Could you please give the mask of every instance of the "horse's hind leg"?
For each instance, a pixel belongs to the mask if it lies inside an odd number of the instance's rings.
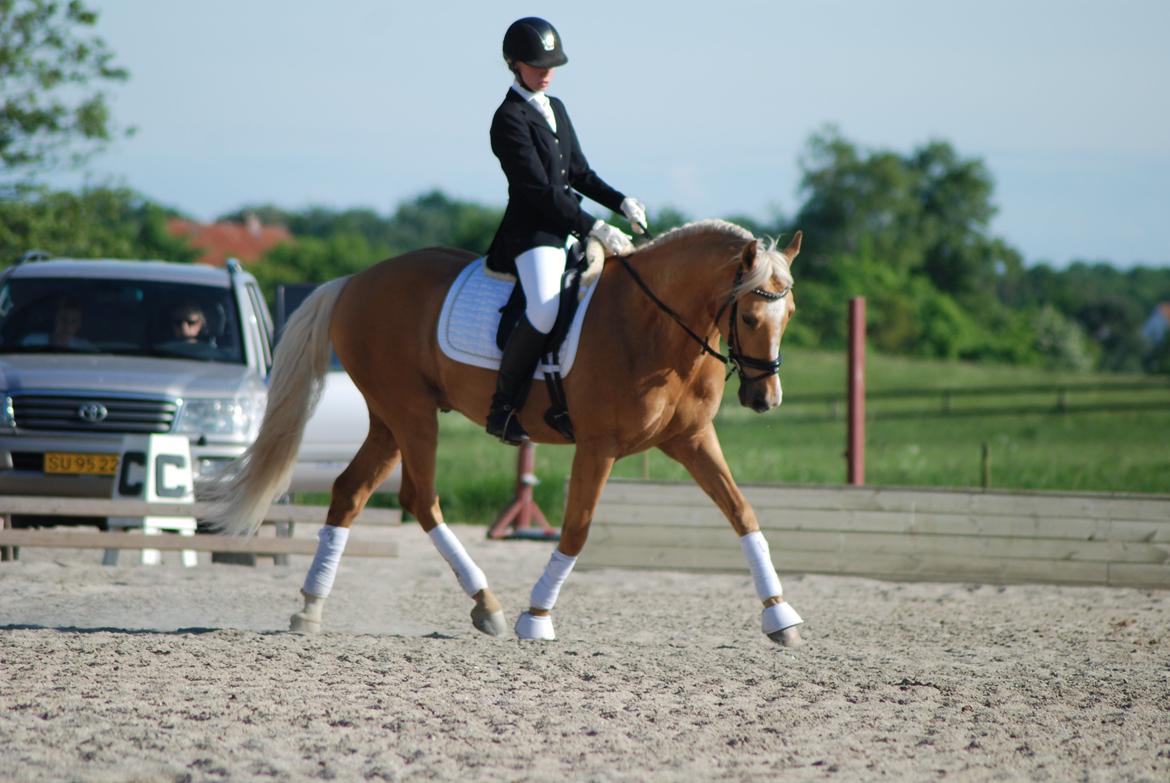
[[[438,424],[433,410],[430,415],[413,416],[399,431],[403,452],[403,482],[399,497],[402,507],[414,515],[436,548],[455,574],[461,587],[475,602],[470,614],[475,628],[491,636],[501,636],[507,632],[507,623],[501,605],[490,588],[484,573],[471,558],[455,534],[444,522],[435,488],[435,460]]]
[[[348,528],[364,507],[370,495],[387,477],[399,461],[401,453],[393,435],[380,420],[371,414],[369,431],[366,439],[351,462],[334,482],[325,526],[319,531],[317,551],[306,577],[302,590],[304,608],[290,618],[290,630],[310,633],[320,630],[323,605],[331,590],[342,553],[348,537]]]
[[[709,426],[692,436],[677,439],[660,445],[662,451],[682,464],[727,517],[740,539],[741,547],[748,562],[758,595],[764,606],[762,617],[763,631],[774,641],[785,646],[798,646],[802,643],[797,626],[803,622],[799,615],[784,599],[781,585],[772,561],[768,545],[761,532],[754,511],[737,486],[725,461],[713,426]]]

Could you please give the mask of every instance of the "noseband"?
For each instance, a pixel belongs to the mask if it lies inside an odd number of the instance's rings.
[[[623,256],[617,258],[639,287],[654,304],[674,320],[701,348],[703,352],[712,356],[728,366],[727,378],[733,371],[738,374],[741,383],[757,381],[778,373],[782,362],[782,354],[778,353],[776,360],[761,359],[744,355],[739,348],[737,315],[738,311],[738,298],[735,293],[742,281],[743,267],[738,267],[731,293],[716,313],[715,319],[716,327],[724,311],[730,307],[730,318],[727,355],[722,354],[711,347],[705,337],[701,337],[688,327],[677,313],[657,297]],[[785,297],[790,292],[790,286],[779,292],[772,292],[756,287],[749,292],[771,302]],[[746,369],[761,371],[757,375],[749,376]]]

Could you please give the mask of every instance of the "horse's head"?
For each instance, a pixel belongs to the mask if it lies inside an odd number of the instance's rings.
[[[782,388],[779,375],[781,337],[795,310],[791,264],[800,250],[802,233],[798,230],[784,251],[777,250],[774,241],[766,244],[754,239],[747,243],[736,262],[736,276],[731,295],[716,320],[728,347],[728,353],[740,376],[739,400],[742,405],[761,413],[780,405],[782,398]]]

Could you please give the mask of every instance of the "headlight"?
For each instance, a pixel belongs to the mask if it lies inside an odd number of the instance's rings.
[[[231,398],[189,399],[184,401],[175,432],[186,434],[203,434],[211,436],[227,436],[243,438],[253,435],[259,412],[251,399],[244,397]]]
[[[15,424],[13,402],[12,398],[0,391],[0,430],[15,430]]]

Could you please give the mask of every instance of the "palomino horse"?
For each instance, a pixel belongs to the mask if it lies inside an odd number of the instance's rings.
[[[622,259],[607,259],[586,317],[573,370],[564,381],[577,442],[560,541],[514,628],[520,638],[554,639],[550,610],[586,540],[593,511],[615,460],[656,447],[685,466],[729,520],[740,541],[764,608],[763,631],[780,644],[799,644],[799,615],[787,604],[753,509],[740,492],[725,462],[713,424],[726,382],[724,358],[740,371],[739,403],[761,413],[780,404],[782,393],[778,374],[780,338],[795,310],[790,266],[800,249],[800,231],[782,252],[732,223],[700,221],[665,233]],[[494,636],[508,632],[502,611],[484,576],[443,521],[435,490],[437,411],[455,409],[482,426],[496,373],[451,361],[439,351],[436,323],[448,288],[474,255],[455,249],[427,248],[384,261],[353,276],[325,283],[295,312],[278,347],[270,382],[269,403],[258,438],[213,492],[222,505],[213,523],[227,533],[254,534],[272,498],[287,485],[302,433],[316,401],[332,347],[369,405],[369,434],[353,460],[335,482],[318,550],[302,591],[306,606],[292,618],[293,630],[317,631],[350,526],[375,487],[402,461],[401,505],[416,517],[475,603],[471,615],[475,627]],[[535,442],[564,443],[541,417],[549,403],[546,389],[536,387],[520,417]],[[728,344],[728,358],[716,353],[720,333]]]

